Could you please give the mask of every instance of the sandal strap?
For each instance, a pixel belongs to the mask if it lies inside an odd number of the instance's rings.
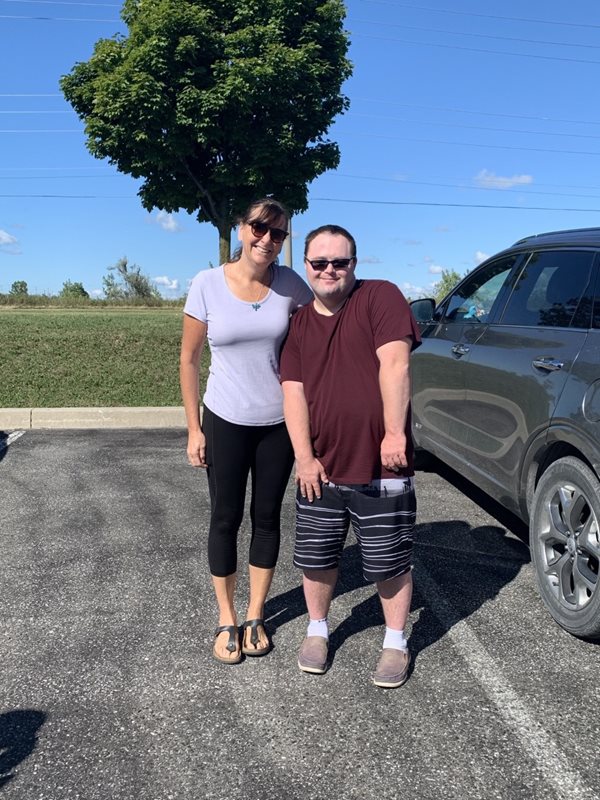
[[[226,648],[229,652],[234,652],[237,648],[237,642],[236,637],[238,633],[238,628],[234,625],[224,625],[216,628],[215,633],[215,637],[224,632],[228,632],[229,636]]]
[[[251,631],[250,643],[255,646],[257,645],[259,640],[258,633],[258,625],[262,626],[266,633],[266,630],[264,624],[264,619],[258,618],[259,619],[248,620],[243,623],[243,629],[250,628]]]

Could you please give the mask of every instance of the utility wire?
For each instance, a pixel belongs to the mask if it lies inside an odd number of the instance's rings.
[[[520,115],[497,112],[490,112],[456,108],[409,104],[384,98],[379,99],[371,97],[359,97],[353,97],[353,102],[359,101],[362,102],[379,103],[386,106],[392,105],[409,108],[423,110],[474,115],[498,117],[517,119],[536,120],[547,122],[551,122],[572,123],[590,125],[600,125],[599,121],[558,118],[545,116]]]
[[[72,6],[91,7],[114,8],[121,8],[121,6],[117,4],[107,3],[73,2],[72,0],[2,0],[2,2],[22,3],[46,5],[65,5]]]
[[[318,197],[311,197],[311,201],[317,201],[328,202],[379,205],[406,206],[420,206],[488,209],[502,210],[539,211],[577,212],[590,213],[600,213],[600,209],[582,208],[566,208],[540,207],[516,205],[501,205],[471,204],[432,202],[372,200],[340,198]]]
[[[566,63],[577,63],[593,65],[600,65],[600,61],[585,59],[580,59],[567,57],[553,56],[529,53],[520,53],[469,47],[465,46],[430,42],[418,42],[390,37],[382,37],[359,33],[355,33],[354,36],[380,41],[389,41],[401,44],[422,47],[430,47],[463,51],[489,55],[490,54],[542,60],[556,61]]]
[[[463,208],[473,208],[499,210],[540,211],[567,212],[600,213],[600,209],[586,208],[561,208],[514,205],[470,204],[434,202],[408,201],[360,200],[344,198],[312,197],[312,201],[376,205]],[[51,194],[0,194],[0,198],[59,199],[134,199],[133,195],[120,195],[115,196],[105,195],[73,195]]]
[[[124,23],[119,19],[108,19],[86,18],[64,18],[60,17],[38,16],[8,15],[0,15],[0,19],[4,19],[36,21],[86,22],[89,23],[110,23],[118,25]]]
[[[512,17],[474,12],[467,12],[450,9],[433,8],[421,6],[417,6],[399,2],[395,0],[362,0],[363,2],[411,9],[415,11],[424,11],[428,12],[452,14],[461,16],[474,17],[531,23],[538,24],[545,24],[558,26],[584,28],[600,28],[600,25],[589,23],[578,23],[540,19]]]
[[[462,142],[397,136],[375,133],[366,133],[351,131],[345,131],[343,135],[374,138],[423,144],[436,144],[477,148],[497,149],[511,151],[538,152],[566,155],[600,156],[600,151],[586,151],[562,150],[547,148],[536,148],[520,146],[500,145],[485,143]]]
[[[425,120],[416,120],[393,117],[382,115],[366,114],[359,112],[354,112],[351,110],[347,117],[359,117],[380,120],[386,120],[414,125],[433,125],[443,127],[448,127],[472,130],[478,130],[492,132],[498,132],[516,134],[530,134],[536,136],[550,136],[589,139],[600,140],[600,135],[556,132],[542,131],[509,129],[454,123],[450,122],[433,122]]]
[[[381,22],[373,20],[362,20],[349,18],[346,22],[353,23],[376,25],[387,28],[396,28],[448,35],[459,36],[465,36],[473,38],[480,38],[540,45],[572,47],[599,50],[600,46],[591,44],[563,42],[496,35],[477,33],[462,31],[451,31],[421,26],[406,25],[399,23]]]

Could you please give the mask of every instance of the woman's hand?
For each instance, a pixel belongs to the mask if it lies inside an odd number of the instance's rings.
[[[202,431],[188,433],[187,454],[190,466],[206,468],[206,442],[205,437]]]

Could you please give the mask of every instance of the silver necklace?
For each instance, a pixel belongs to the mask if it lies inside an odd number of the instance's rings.
[[[262,303],[259,302],[260,298],[265,287],[265,285],[261,284],[260,290],[255,302],[251,304],[252,310],[258,311],[262,306],[264,302]],[[267,293],[270,287],[271,281],[271,268],[269,265],[268,272],[268,281],[266,285]]]

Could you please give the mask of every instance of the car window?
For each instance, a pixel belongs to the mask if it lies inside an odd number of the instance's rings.
[[[443,313],[444,321],[451,322],[467,322],[480,323],[488,321],[492,307],[507,279],[518,257],[517,254],[496,260],[476,271],[463,282],[449,299]]]
[[[589,327],[592,302],[588,296],[591,270],[594,254],[589,251],[545,251],[533,253],[520,272],[516,273],[512,281],[512,291],[502,317],[502,324],[515,325],[561,327]]]

